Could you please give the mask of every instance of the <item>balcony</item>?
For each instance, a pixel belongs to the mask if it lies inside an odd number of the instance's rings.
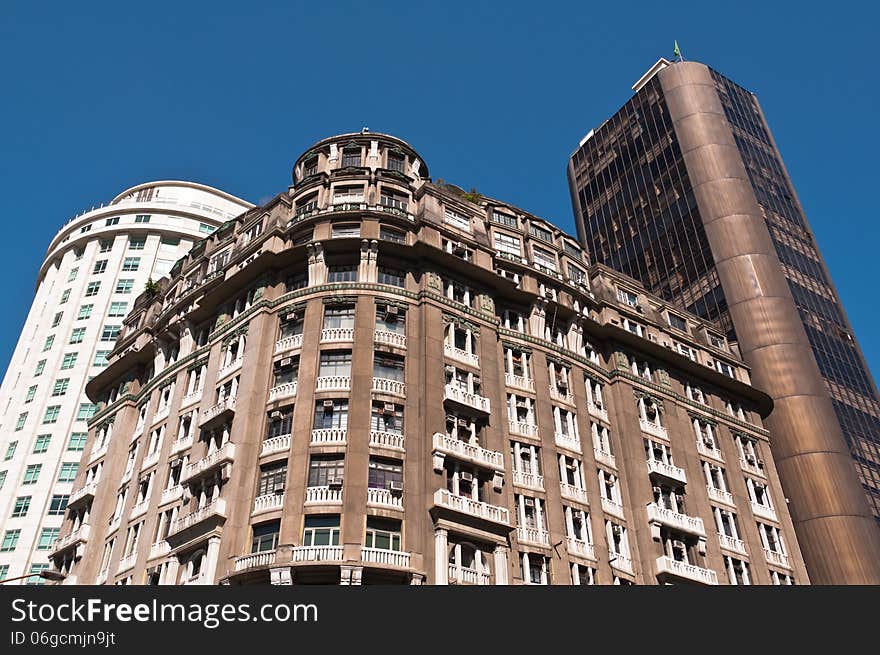
[[[601,503],[602,508],[605,513],[620,519],[625,519],[624,507],[620,503],[602,496]]]
[[[735,538],[718,532],[718,537],[721,548],[742,555],[747,555],[746,543],[741,539]]]
[[[156,464],[158,462],[160,454],[160,450],[157,449],[155,452],[149,453],[145,455],[140,468],[141,471],[145,470]]]
[[[384,448],[395,450],[404,451],[404,436],[401,434],[383,431],[371,431],[369,445],[373,447]]]
[[[538,430],[536,425],[525,421],[509,420],[509,430],[511,434],[522,435],[524,436],[537,437]]]
[[[90,525],[86,523],[82,523],[78,528],[67,535],[57,539],[52,550],[53,557],[57,554],[69,548],[87,544],[90,536]]]
[[[521,543],[543,546],[550,546],[549,532],[542,529],[519,526],[516,528],[517,534],[517,540]]]
[[[223,522],[226,517],[226,501],[222,498],[217,498],[205,506],[178,519],[170,524],[167,538],[170,540],[175,537],[188,530],[203,529],[206,531],[215,525]]]
[[[322,546],[301,546],[292,548],[291,553],[291,562],[340,562],[343,558],[343,550],[342,546],[330,545]]]
[[[233,374],[242,368],[243,356],[239,356],[239,357],[220,368],[217,375],[217,379],[220,380]]]
[[[557,446],[570,450],[579,454],[582,452],[580,439],[573,435],[556,432],[555,435],[555,442]]]
[[[712,570],[676,560],[667,556],[662,556],[656,559],[657,577],[672,577],[686,581],[709,585],[718,585],[717,574]]]
[[[684,469],[658,460],[651,459],[647,460],[648,475],[653,475],[683,484],[687,482]]]
[[[740,464],[743,472],[765,479],[766,479],[766,474],[764,470],[764,465],[763,461],[752,456],[748,456],[745,458],[740,458]]]
[[[566,388],[561,388],[551,384],[549,387],[549,391],[551,399],[571,405],[575,405],[575,400],[573,394]]]
[[[594,456],[597,462],[605,465],[611,468],[616,469],[616,460],[614,455],[607,451],[598,448],[594,448]]]
[[[182,498],[183,494],[183,486],[179,484],[163,490],[161,495],[159,504],[160,506],[172,503]]]
[[[541,491],[544,491],[544,479],[542,475],[513,470],[513,483],[518,486]]]
[[[291,443],[291,434],[286,434],[263,440],[261,447],[260,456],[264,456],[271,455],[276,453],[289,451]]]
[[[696,444],[698,453],[703,456],[714,460],[723,463],[724,461],[721,451],[718,449],[713,441],[706,439],[697,439]]]
[[[445,489],[437,489],[434,495],[434,505],[446,509],[480,519],[509,526],[510,520],[508,508],[493,505],[461,496],[457,496]]]
[[[109,574],[109,570],[110,569],[106,568],[101,569],[96,577],[95,584],[98,585],[103,585],[107,580]]]
[[[634,575],[632,560],[629,556],[609,550],[609,562],[612,568],[627,574]]]
[[[504,471],[503,455],[499,452],[485,449],[451,437],[439,432],[434,434],[433,441],[434,450],[464,461],[480,466],[495,470]]]
[[[316,379],[316,391],[335,390],[349,390],[351,386],[351,376],[323,376]]]
[[[155,425],[168,417],[170,412],[170,402],[166,402],[163,406],[157,408],[156,412],[151,420],[151,425]]]
[[[332,489],[328,486],[315,486],[306,488],[305,504],[342,504],[342,489]]]
[[[220,425],[234,416],[235,408],[235,397],[227,397],[212,407],[203,411],[199,427],[202,429],[209,429]]]
[[[75,490],[70,494],[67,507],[70,508],[89,501],[93,499],[95,495],[97,487],[97,481],[94,481],[83,486],[82,488]]]
[[[257,514],[263,512],[281,509],[284,503],[284,493],[272,493],[258,496],[254,499],[254,505],[252,510],[252,514]]]
[[[120,527],[122,518],[120,514],[120,516],[111,517],[111,518],[108,524],[108,529],[107,534],[109,535],[115,532]]]
[[[446,343],[444,345],[444,355],[449,358],[460,363],[476,368],[479,368],[479,360],[478,356],[465,350]]]
[[[352,342],[354,339],[354,328],[326,328],[321,330],[320,341],[322,343],[345,342]]]
[[[95,447],[91,451],[89,456],[88,463],[90,465],[105,455],[108,449],[109,443],[105,443],[104,445]]]
[[[233,571],[237,572],[252,568],[270,566],[274,564],[276,560],[276,550],[255,553],[236,558]]]
[[[765,505],[762,505],[752,500],[750,504],[753,514],[758,518],[762,518],[777,522],[778,522],[778,518],[774,509]]]
[[[203,389],[199,388],[190,393],[186,394],[182,399],[179,409],[181,410],[192,405],[201,400],[203,393]]]
[[[135,504],[131,509],[128,516],[130,520],[138,518],[146,513],[149,505],[149,499],[145,499]]]
[[[586,490],[571,484],[564,482],[560,482],[560,491],[562,496],[567,499],[586,505],[588,505],[588,498]]]
[[[702,519],[683,514],[662,507],[654,503],[652,503],[647,506],[648,523],[655,523],[664,525],[673,529],[705,538],[706,534],[704,528]]]
[[[586,542],[572,537],[567,537],[567,549],[570,554],[592,560],[596,560],[594,549],[592,544]]]
[[[367,501],[367,505],[376,507],[403,510],[402,494],[398,492],[393,492],[387,489],[379,488],[368,488]]]
[[[275,349],[275,354],[281,354],[292,350],[302,348],[302,334],[298,334],[280,339],[276,342]]]
[[[506,386],[531,392],[535,391],[534,381],[523,376],[506,373],[505,378]]]
[[[491,578],[489,573],[481,572],[471,568],[457,566],[454,564],[448,564],[448,582],[452,584],[477,585],[491,585]]]
[[[444,399],[488,414],[490,413],[490,402],[488,398],[467,391],[454,384],[445,384]]]
[[[297,387],[297,381],[287,382],[270,388],[268,397],[268,401],[271,402],[283,399],[291,398],[296,395]]]
[[[405,392],[406,386],[404,382],[390,379],[374,377],[372,381],[372,391],[378,393],[394,395],[403,398],[406,394]]]
[[[174,455],[178,453],[188,449],[192,446],[193,442],[193,438],[192,433],[183,437],[176,439],[172,444],[169,456]]]
[[[180,483],[185,484],[197,477],[200,477],[212,472],[224,464],[233,462],[234,460],[236,446],[233,442],[228,442],[214,452],[193,463],[186,465],[183,470]]]
[[[406,336],[403,334],[382,330],[376,330],[374,334],[374,343],[386,345],[399,348],[406,348]]]
[[[120,559],[117,571],[118,574],[129,570],[133,568],[136,562],[137,558],[137,553],[136,551]]]
[[[169,543],[163,539],[163,540],[153,543],[149,551],[148,560],[159,558],[166,556],[170,553],[171,548]]]
[[[600,406],[589,400],[588,405],[588,411],[590,415],[603,421],[608,422],[609,418],[607,409],[604,408],[604,406]]]
[[[791,570],[792,568],[788,556],[783,553],[765,548],[763,548],[765,558],[768,563],[774,565]]]
[[[410,568],[410,553],[383,549],[362,547],[361,552],[361,561],[399,568]]]
[[[666,428],[660,424],[649,421],[645,419],[640,419],[640,427],[642,431],[646,433],[664,440],[668,441],[668,434]]]
[[[347,429],[328,428],[326,429],[318,429],[312,430],[311,435],[310,445],[320,446],[327,445],[345,445],[347,436]]]
[[[707,490],[710,500],[725,504],[729,506],[735,507],[733,496],[730,492],[719,489],[709,486],[707,486]]]

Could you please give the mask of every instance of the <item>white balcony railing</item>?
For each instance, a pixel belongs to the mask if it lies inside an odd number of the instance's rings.
[[[53,552],[59,552],[74,545],[81,543],[86,544],[89,538],[91,529],[89,524],[83,523],[78,528],[67,535],[56,540],[53,548]]]
[[[565,482],[560,482],[560,492],[563,497],[584,504],[588,504],[588,498],[586,490]]]
[[[555,441],[556,445],[578,453],[582,452],[580,439],[577,437],[570,434],[564,434],[556,431],[555,436]]]
[[[505,379],[506,385],[509,387],[534,392],[535,388],[534,382],[533,380],[520,375],[516,375],[509,373],[505,373]]]
[[[702,519],[673,511],[662,507],[654,503],[652,503],[647,506],[648,521],[652,523],[659,523],[688,533],[697,535],[702,537],[706,537]]]
[[[190,513],[171,523],[169,530],[169,535],[175,534],[195,525],[212,517],[217,516],[226,517],[226,501],[222,498],[217,498],[205,506]]]
[[[541,475],[514,470],[513,475],[513,483],[518,486],[524,487],[541,491],[544,491],[544,477]]]
[[[180,406],[178,409],[181,410],[192,405],[202,399],[203,393],[203,389],[199,388],[190,393],[187,394],[182,398]]]
[[[719,489],[709,486],[707,486],[708,495],[711,500],[731,506],[735,506],[733,496],[730,492]]]
[[[158,407],[156,411],[151,420],[151,425],[153,425],[160,422],[168,417],[170,412],[170,402],[166,402],[163,406]]]
[[[616,460],[614,455],[604,450],[594,447],[594,455],[597,462],[616,469]]]
[[[757,517],[767,519],[774,521],[778,521],[777,514],[773,508],[751,501],[750,505],[753,513]]]
[[[624,508],[620,503],[602,496],[601,502],[602,508],[605,513],[621,519],[625,519]]]
[[[285,434],[266,439],[262,442],[260,454],[262,456],[270,455],[275,453],[287,451],[289,450],[291,443],[291,434]]]
[[[545,546],[549,546],[549,532],[542,529],[519,526],[517,528],[517,538],[520,543],[526,543]]]
[[[316,379],[316,391],[331,390],[348,390],[351,386],[351,376],[323,376]]]
[[[383,431],[370,431],[370,446],[404,451],[404,436],[401,434]]]
[[[182,498],[183,492],[183,486],[179,484],[163,490],[160,497],[160,506],[174,502]]]
[[[98,585],[103,585],[107,581],[109,573],[109,569],[110,568],[106,567],[101,569],[96,577],[95,584]]]
[[[724,460],[721,452],[713,442],[702,439],[696,439],[697,452],[704,456],[719,462],[724,462]]]
[[[746,543],[741,539],[735,538],[718,532],[719,545],[724,549],[735,552],[739,554],[747,554]]]
[[[367,506],[374,506],[398,509],[403,509],[402,495],[383,488],[368,488],[367,501]]]
[[[163,539],[152,544],[149,553],[148,558],[150,560],[166,556],[170,553],[171,549],[170,545],[167,541]]]
[[[160,455],[160,450],[158,449],[153,452],[146,454],[141,464],[141,469],[142,471],[154,465],[158,462]]]
[[[302,546],[292,548],[291,555],[293,562],[313,562],[336,561],[341,561],[343,556],[343,548],[340,546]]]
[[[612,568],[616,569],[625,573],[632,574],[634,573],[633,569],[632,558],[622,553],[617,553],[609,549],[609,562]]]
[[[109,443],[105,443],[104,445],[93,448],[90,453],[88,463],[91,464],[100,458],[105,455],[108,449]]]
[[[588,412],[593,416],[607,422],[608,420],[608,411],[604,407],[600,407],[592,402],[588,402]]]
[[[351,342],[354,338],[354,328],[326,328],[321,331],[320,341],[323,343],[332,342]]]
[[[479,368],[479,360],[478,356],[465,350],[456,347],[445,342],[444,347],[444,354],[451,359],[472,367]]]
[[[183,470],[181,480],[182,483],[204,474],[223,464],[234,460],[236,446],[233,442],[228,442],[217,450],[197,461],[186,465]]]
[[[657,575],[668,574],[694,582],[710,585],[718,585],[717,574],[710,569],[705,568],[676,560],[667,556],[662,556],[656,559]]]
[[[571,537],[567,537],[567,548],[569,553],[578,556],[593,560],[596,560],[593,544]]]
[[[434,434],[433,445],[434,449],[459,459],[496,470],[504,470],[503,454],[499,452],[485,449],[479,446],[473,445],[438,432]]]
[[[243,356],[239,356],[239,357],[220,368],[217,375],[217,379],[219,380],[232,374],[241,369],[243,361]]]
[[[765,558],[768,563],[788,569],[792,569],[790,563],[788,556],[783,553],[765,548],[763,550]]]
[[[643,432],[668,441],[668,436],[667,429],[663,426],[645,419],[640,419],[640,427]]]
[[[306,488],[305,504],[338,504],[342,502],[342,489],[332,489],[328,486],[315,486]]]
[[[191,447],[193,443],[193,436],[194,435],[190,434],[183,437],[176,439],[172,444],[171,449],[169,454],[173,455],[183,451]]]
[[[235,412],[235,397],[228,397],[203,412],[200,426],[204,426],[225,414]]]
[[[282,399],[290,398],[295,396],[297,391],[297,381],[291,381],[293,382],[284,383],[270,388],[268,399],[270,402]]]
[[[146,499],[135,504],[131,509],[129,513],[129,519],[134,519],[139,517],[145,514],[148,508],[149,504],[149,499]]]
[[[549,391],[551,399],[571,405],[575,405],[575,400],[573,394],[566,388],[564,389],[552,384],[549,387]]]
[[[763,478],[767,477],[765,473],[762,460],[758,460],[757,458],[741,458],[740,463],[742,470],[747,473]]]
[[[258,496],[254,499],[254,504],[252,514],[279,509],[283,506],[284,500],[284,493],[271,493]]]
[[[398,551],[374,548],[363,547],[361,550],[361,561],[400,568],[409,568],[410,564],[410,553]]]
[[[448,566],[448,581],[453,584],[478,585],[491,585],[491,578],[489,573],[481,572],[471,568],[457,566],[450,563]]]
[[[275,563],[276,557],[276,550],[255,553],[236,558],[234,568],[236,572],[260,566],[269,566]]]
[[[655,474],[679,482],[683,484],[687,482],[684,469],[658,460],[651,459],[647,460],[648,475]]]
[[[117,571],[117,573],[121,573],[133,568],[136,562],[137,558],[137,553],[136,551],[120,559]]]
[[[87,484],[71,493],[68,500],[68,506],[72,506],[81,501],[94,497],[97,489],[97,481]]]
[[[400,381],[383,378],[378,378],[374,377],[372,383],[372,391],[379,393],[394,395],[401,397],[405,397],[406,393],[406,386],[404,382]]]
[[[275,354],[280,354],[292,350],[302,348],[302,334],[298,334],[280,339],[276,342],[275,349]]]
[[[457,496],[445,489],[437,489],[434,495],[434,504],[454,511],[497,523],[509,525],[510,520],[508,508],[492,505],[461,496]]]
[[[374,341],[377,343],[383,344],[399,348],[406,348],[406,335],[385,330],[376,330],[374,334]]]
[[[473,408],[486,413],[490,413],[490,403],[489,399],[480,395],[468,392],[453,384],[446,384],[444,392],[444,400],[450,400]]]
[[[312,429],[311,438],[311,445],[345,445],[347,436],[347,430],[338,428]]]
[[[509,430],[511,434],[513,434],[536,437],[539,430],[535,424],[524,421],[509,420]]]

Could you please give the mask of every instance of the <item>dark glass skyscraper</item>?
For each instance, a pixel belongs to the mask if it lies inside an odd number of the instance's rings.
[[[738,346],[753,368],[754,382],[772,395],[777,406],[769,423],[777,437],[774,449],[811,576],[815,582],[877,582],[880,530],[863,520],[870,515],[863,498],[856,498],[859,480],[875,519],[880,521],[880,403],[876,389],[755,95],[701,63],[660,61],[633,87],[635,94],[615,115],[585,137],[569,161],[568,177],[579,238],[595,259],[639,280],[655,293],[717,323]]]

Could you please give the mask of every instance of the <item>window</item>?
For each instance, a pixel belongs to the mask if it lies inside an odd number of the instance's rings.
[[[623,289],[618,289],[617,297],[619,301],[630,306],[635,307],[639,307],[638,298],[637,294],[627,290]]]
[[[59,495],[53,495],[51,498],[50,505],[47,513],[51,516],[63,516],[66,510],[69,497],[69,495],[63,494]]]
[[[214,231],[214,227],[208,224],[202,223],[200,223],[199,228],[199,232],[202,233],[209,234],[213,232]]]
[[[65,289],[61,296],[60,301],[59,299],[59,304],[63,304],[67,302],[69,298],[71,289]]]
[[[540,239],[547,242],[552,242],[552,232],[534,223],[530,223],[529,230],[530,235]]]
[[[61,406],[48,406],[46,410],[43,420],[43,424],[51,424],[56,423],[59,415]]]
[[[303,178],[309,177],[318,173],[318,155],[313,155],[304,161],[303,168]]]
[[[79,353],[66,353],[63,358],[62,365],[61,363],[60,370],[65,370],[73,368],[76,362]]]
[[[364,547],[386,550],[401,551],[401,530],[399,521],[391,520],[372,516],[368,516]]]
[[[459,229],[466,231],[470,231],[470,222],[469,218],[452,209],[447,207],[444,214],[444,219],[445,223],[449,224]]]
[[[405,158],[403,154],[389,151],[387,157],[388,165],[388,169],[400,172],[405,172]]]
[[[16,424],[15,431],[19,431],[23,429],[27,418],[28,412],[24,412],[18,415]]]
[[[146,236],[133,236],[129,238],[128,247],[129,250],[144,250],[146,242]]]
[[[99,253],[104,253],[108,252],[112,250],[113,243],[113,239],[102,239],[99,243]]]
[[[280,521],[273,521],[259,525],[253,527],[253,533],[251,551],[253,553],[272,551],[277,547],[280,528]]]
[[[370,429],[372,431],[393,433],[400,435],[403,433],[403,406],[392,403],[386,403],[379,401],[373,401],[372,407]]]
[[[328,266],[328,283],[349,282],[357,282],[357,272],[358,266],[354,264],[344,265]]]
[[[687,332],[687,321],[681,317],[675,314],[667,313],[667,317],[669,325],[674,328],[683,332]]]
[[[395,460],[375,457],[370,457],[369,463],[368,484],[368,488],[381,489],[390,489],[393,483],[397,485],[402,485],[403,479],[402,464],[399,460]]]
[[[54,315],[53,320],[51,326],[52,328],[57,327],[57,326],[60,322],[63,316],[63,312],[58,312]]]
[[[122,294],[127,294],[131,293],[133,286],[134,279],[119,279],[115,289],[115,293]]]
[[[518,228],[518,222],[515,216],[496,211],[493,211],[491,215],[491,221],[499,224],[514,228]]]
[[[715,369],[719,372],[731,378],[736,379],[735,371],[734,371],[733,367],[726,363],[716,360],[715,363]]]
[[[54,335],[49,335],[46,339],[44,343],[43,350],[44,352],[50,350],[54,342]]]
[[[494,232],[494,243],[496,250],[513,255],[521,258],[522,254],[521,240],[517,237],[499,232]]]
[[[69,282],[73,281],[76,279],[78,272],[78,267],[75,267],[70,270],[67,280]]]
[[[338,515],[306,515],[303,536],[303,546],[309,546],[339,545],[339,528],[340,520]]]
[[[336,238],[359,237],[361,232],[361,227],[359,223],[353,224],[334,224],[332,227],[331,237]]]
[[[77,316],[77,320],[82,320],[89,319],[93,308],[93,304],[87,304],[80,306],[79,311]]]
[[[586,273],[582,270],[574,265],[569,263],[568,266],[568,276],[570,281],[575,284],[586,284]]]
[[[108,365],[107,357],[111,351],[107,350],[100,350],[96,352],[95,357],[93,362],[93,366],[100,367],[104,367]]]
[[[97,409],[97,405],[90,403],[80,403],[77,415],[76,420],[81,421],[86,421],[92,417],[95,413]]]
[[[121,326],[117,325],[104,325],[101,336],[101,341],[115,341],[120,331]]]
[[[21,496],[16,498],[16,499],[12,513],[12,518],[20,518],[26,516],[31,502],[31,496]]]
[[[257,496],[262,496],[276,494],[280,494],[284,492],[285,484],[287,473],[287,462],[284,460],[260,468],[260,472],[257,491]]]
[[[40,534],[38,544],[35,550],[50,550],[53,546],[58,537],[61,528],[53,527],[55,528],[43,528]]]
[[[2,545],[0,545],[0,552],[10,552],[15,550],[20,534],[20,529],[15,529],[13,530],[7,530],[4,534]]]
[[[29,573],[33,574],[25,580],[25,585],[45,585],[44,578],[39,576],[40,573],[47,570],[49,566],[48,562],[39,564],[32,564]]]
[[[73,482],[77,474],[78,468],[78,462],[66,462],[61,465],[57,482]]]
[[[7,471],[0,471],[0,488],[1,490],[4,484],[7,475]]]
[[[100,274],[106,271],[107,267],[107,260],[100,260],[95,263],[93,270],[93,274]]]
[[[405,312],[399,307],[392,305],[377,305],[375,330],[380,331],[394,332],[401,335],[405,334]]]
[[[34,442],[34,454],[45,453],[49,448],[49,442],[52,441],[52,434],[38,434],[36,439]]]
[[[268,419],[268,427],[266,437],[267,440],[282,436],[287,436],[291,434],[292,430],[292,418],[293,412],[292,407],[284,407],[279,410],[271,412]]]
[[[140,261],[140,257],[126,257],[123,262],[122,271],[129,272],[133,272],[139,270]]]
[[[342,167],[361,167],[361,149],[358,147],[349,147],[343,149],[342,156]]]
[[[344,459],[343,455],[334,455],[313,455],[310,460],[309,467],[308,487],[321,487],[328,486],[328,480],[342,480],[344,473]]]
[[[85,327],[80,327],[72,330],[69,342],[69,344],[78,344],[83,342],[86,329]]]
[[[400,193],[395,190],[383,186],[380,195],[380,204],[384,207],[392,209],[397,211],[397,213],[404,213],[408,210],[409,198],[408,194]]]
[[[333,305],[325,307],[323,325],[323,329],[350,329],[354,327],[355,306],[352,304],[344,305]]]
[[[21,484],[34,484],[37,482],[40,472],[42,464],[32,464],[27,466],[24,477]]]
[[[379,265],[378,270],[377,282],[380,284],[399,287],[401,288],[405,287],[405,272],[402,270]]]
[[[332,376],[349,376],[351,371],[351,360],[352,354],[349,349],[348,351],[327,351],[321,352],[320,361],[319,376],[323,377]]]
[[[24,402],[27,403],[32,402],[35,396],[36,390],[37,392],[38,385],[34,385],[29,387]]]
[[[333,189],[333,202],[335,205],[344,204],[359,204],[364,202],[364,189],[362,185],[357,185],[353,186],[338,186]]]
[[[67,447],[67,451],[83,451],[87,437],[87,433],[83,432],[75,432],[71,434]]]
[[[385,226],[380,226],[380,239],[396,243],[405,243],[406,238],[405,233]]]
[[[151,218],[151,215],[136,215],[135,219],[135,223],[149,223]]]
[[[313,193],[296,201],[296,206],[295,215],[298,217],[304,217],[311,212],[315,211],[318,207],[317,199],[318,193]]]
[[[127,307],[128,303],[124,301],[111,302],[110,308],[108,312],[108,317],[124,317],[127,313]]]
[[[8,445],[4,460],[5,461],[12,459],[15,453],[17,446],[18,441],[11,441]]]
[[[347,428],[348,408],[348,399],[336,399],[332,400],[317,400],[314,421],[313,429],[338,429],[343,430]]]
[[[534,263],[537,267],[547,269],[553,271],[557,270],[556,258],[555,254],[549,251],[533,246],[532,249],[533,259]]]
[[[39,361],[35,369],[34,376],[38,376],[42,374],[45,368],[46,362],[45,358],[44,360]]]
[[[374,370],[373,374],[374,378],[379,378],[402,382],[404,381],[404,358],[398,356],[377,352],[374,355]]]
[[[93,282],[89,282],[84,295],[87,297],[91,297],[97,295],[99,291],[101,283],[100,281],[95,281]]]

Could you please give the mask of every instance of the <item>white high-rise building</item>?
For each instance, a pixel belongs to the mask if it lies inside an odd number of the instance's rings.
[[[84,393],[87,381],[106,365],[105,357],[112,349],[123,319],[149,279],[158,280],[200,239],[253,205],[209,186],[180,181],[158,181],[138,185],[119,194],[108,205],[88,211],[67,222],[52,240],[38,274],[35,296],[0,389],[0,579],[40,572],[49,566],[48,555],[52,550],[81,457],[86,464],[90,455],[83,452],[87,431],[87,421],[95,409]],[[40,583],[41,578],[35,576],[26,582]]]

